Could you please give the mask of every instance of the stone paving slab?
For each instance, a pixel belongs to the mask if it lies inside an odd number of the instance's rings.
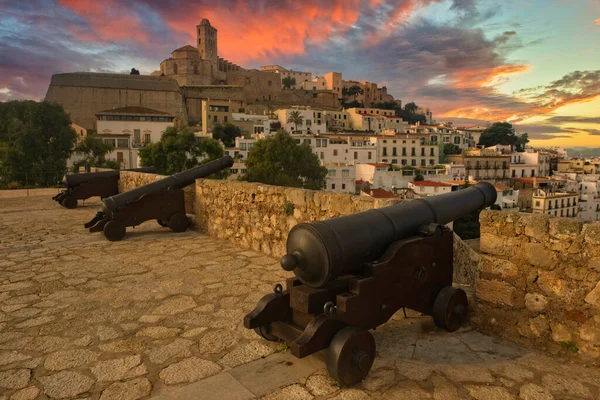
[[[374,332],[378,354],[368,379],[354,388],[340,388],[327,376],[323,362],[310,357],[297,361],[277,343],[267,342],[242,326],[242,319],[273,286],[291,275],[281,269],[274,259],[195,232],[174,233],[150,221],[133,230],[129,228],[125,241],[111,243],[98,234],[90,234],[81,226],[95,215],[100,203],[96,200],[74,210],[66,210],[47,197],[1,198],[0,204],[0,399],[83,399],[194,398],[242,399],[249,398],[280,399],[462,399],[600,399],[600,370],[534,352],[467,329],[452,334],[436,330],[430,319],[411,312],[406,319],[400,313]]]

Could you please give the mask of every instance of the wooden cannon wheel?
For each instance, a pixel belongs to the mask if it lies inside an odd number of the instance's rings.
[[[366,330],[356,327],[346,327],[339,331],[332,340],[327,353],[327,368],[330,376],[343,386],[351,386],[363,380],[371,369],[375,357],[376,347],[373,336]]]
[[[156,220],[158,224],[162,227],[169,227],[168,223],[165,222],[165,221],[158,219]]]
[[[76,208],[78,203],[76,198],[75,198],[72,196],[67,196],[59,203],[62,205],[66,208],[68,209],[72,209]]]
[[[257,334],[263,338],[269,341],[279,341],[279,338],[270,333],[270,330],[268,326],[261,326],[254,329]]]
[[[120,241],[125,235],[126,231],[126,227],[124,223],[118,220],[112,220],[107,222],[103,229],[103,233],[106,238],[110,241]]]
[[[433,310],[433,316],[435,325],[443,329],[453,332],[457,330],[462,324],[465,321],[468,310],[468,300],[465,292],[461,289],[450,286],[445,286],[438,294],[434,303]]]
[[[174,213],[169,219],[168,225],[173,231],[178,232],[184,232],[187,228],[189,226],[190,222],[186,215],[182,213]]]

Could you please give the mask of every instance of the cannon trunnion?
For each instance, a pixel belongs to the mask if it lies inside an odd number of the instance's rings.
[[[329,375],[342,385],[353,385],[365,378],[371,368],[376,354],[375,341],[369,330],[384,324],[401,308],[408,308],[432,316],[436,326],[452,332],[457,330],[467,318],[468,302],[464,291],[452,286],[453,270],[453,232],[443,225],[473,211],[490,206],[496,202],[496,190],[490,183],[479,183],[473,187],[425,199],[415,200],[397,205],[324,221],[297,225],[290,231],[287,241],[287,253],[281,260],[282,269],[294,271],[295,277],[287,279],[285,290],[282,285],[276,285],[274,292],[263,297],[252,311],[244,317],[244,327],[254,330],[266,340],[283,340],[287,343],[293,355],[300,358],[327,349],[326,360]]]
[[[124,238],[127,226],[136,226],[146,221],[155,219],[159,225],[170,228],[176,232],[184,232],[190,224],[185,212],[185,204],[183,188],[191,184],[198,178],[203,178],[220,171],[233,165],[233,160],[229,155],[221,158],[147,184],[126,192],[102,199],[103,207],[92,220],[84,225],[91,232],[102,232],[109,241],[118,241]]]
[[[84,200],[96,196],[103,198],[109,197],[118,193],[118,182],[120,178],[120,171],[117,170],[113,171],[107,171],[77,174],[65,175],[62,181],[66,189],[52,198],[54,200],[64,207],[70,209],[76,208],[79,200]],[[156,169],[153,167],[145,167],[141,168],[124,170],[138,172],[155,173]]]

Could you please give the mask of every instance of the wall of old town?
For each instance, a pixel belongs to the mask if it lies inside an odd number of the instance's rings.
[[[539,349],[576,355],[582,359],[600,359],[600,223],[582,225],[578,220],[533,214],[483,211],[480,218],[481,227],[480,252],[476,252],[466,243],[455,236],[454,253],[454,282],[466,286],[470,295],[473,309],[471,322],[479,330],[497,335]],[[368,197],[272,186],[254,183],[198,179],[195,184],[186,188],[186,208],[188,213],[194,214],[197,229],[219,238],[277,257],[284,255],[288,230],[298,223],[327,219],[391,205],[399,200],[375,199]],[[124,191],[160,179],[160,175],[131,172],[121,172],[120,190]]]
[[[479,276],[476,280],[476,299],[474,325],[480,330],[493,333],[520,342],[525,342],[541,349],[576,354],[583,358],[600,359],[600,223],[582,225],[578,220],[566,218],[551,218],[545,215],[491,211],[484,211],[480,216],[481,227]]]

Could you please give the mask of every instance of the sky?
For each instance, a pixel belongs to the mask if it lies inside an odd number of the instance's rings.
[[[344,79],[371,81],[387,87],[394,98],[431,108],[437,121],[453,121],[457,125],[502,121],[512,122],[520,133],[528,132],[533,146],[600,147],[600,0],[206,0],[0,0],[0,101],[20,99],[44,99],[52,74],[79,71],[128,73],[132,66],[149,75],[175,48],[195,43],[195,26],[205,17],[218,28],[218,55],[248,69],[273,64],[321,75],[330,71],[342,72]]]

